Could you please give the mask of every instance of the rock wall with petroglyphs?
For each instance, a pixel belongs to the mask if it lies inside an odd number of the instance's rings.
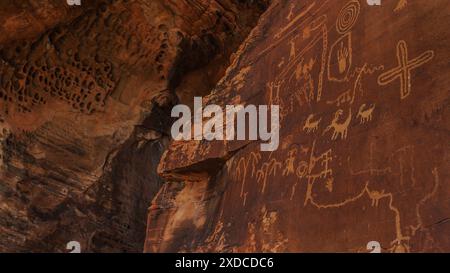
[[[249,33],[267,6],[267,0],[248,1],[132,0],[109,0],[81,1],[81,6],[68,6],[65,0],[1,0],[0,6],[0,252],[67,252],[66,244],[71,241],[80,242],[82,252],[141,252],[145,238],[147,211],[150,202],[163,183],[156,173],[158,162],[169,140],[167,131],[171,124],[170,109],[179,100],[209,91],[223,75],[229,63],[229,58]]]
[[[278,0],[273,3],[236,54],[234,61],[204,104],[279,104],[281,112],[280,149],[271,153],[259,152],[259,143],[244,141],[195,141],[173,142],[163,156],[158,170],[166,182],[150,206],[145,250],[150,252],[187,251],[249,252],[253,251],[324,252],[367,252],[366,246],[369,241],[379,241],[384,252],[450,251],[450,86],[448,14],[450,6],[447,0],[425,1],[382,1],[382,6],[368,6],[364,0],[322,1],[315,0],[295,1]]]

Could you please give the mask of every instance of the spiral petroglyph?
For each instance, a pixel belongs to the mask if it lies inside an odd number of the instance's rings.
[[[341,9],[341,10],[336,21],[336,28],[339,33],[343,34],[347,32],[353,27],[357,20],[360,12],[360,4],[357,0],[353,0],[349,2]]]

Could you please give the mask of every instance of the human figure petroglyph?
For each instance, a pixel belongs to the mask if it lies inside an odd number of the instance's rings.
[[[302,36],[304,40],[305,40],[311,37],[311,26],[305,26],[305,28],[303,30]]]
[[[340,118],[343,114],[343,110],[341,109],[340,109],[336,111],[333,119],[330,125],[324,130],[323,135],[327,132],[332,129],[334,130],[332,136],[331,140],[335,140],[341,137],[341,139],[346,139],[347,137],[348,128],[350,124],[352,117],[352,112],[350,107],[350,109],[347,118],[342,124],[338,122]]]
[[[295,72],[288,81],[292,82],[292,77],[295,76],[295,81],[305,80],[301,83],[298,83],[299,85],[295,91],[294,95],[291,99],[292,105],[296,101],[301,107],[305,103],[310,104],[310,102],[314,100],[315,90],[315,86],[313,77],[311,75],[311,71],[314,66],[316,61],[314,58],[310,58],[308,62],[304,63],[304,59],[303,58],[297,66]],[[293,110],[293,105],[291,106],[291,113]]]
[[[373,103],[372,107],[366,109],[366,104],[362,104],[359,109],[357,116],[358,117],[360,118],[360,124],[363,124],[372,120],[373,112],[375,108],[376,105],[374,104]]]
[[[285,161],[285,167],[283,171],[283,176],[287,176],[292,173],[295,173],[295,169],[294,165],[297,154],[297,148],[292,148],[288,153],[288,157]]]
[[[326,184],[327,189],[332,191],[333,177],[333,171],[330,164],[333,159],[332,154],[332,150],[330,149],[324,152],[317,156],[315,154],[315,149],[316,141],[314,141],[311,148],[307,147],[300,147],[300,154],[307,156],[309,155],[309,160],[299,160],[297,164],[297,168],[295,170],[295,175],[299,178],[292,187],[291,192],[290,199],[292,200],[294,197],[298,183],[304,178],[308,179],[307,180],[307,192],[305,198],[304,204],[306,205],[311,197],[311,193],[312,187],[315,182],[319,180],[324,180]]]
[[[303,131],[306,131],[308,134],[314,132],[318,130],[319,125],[321,121],[321,118],[314,120],[315,116],[314,114],[310,114],[306,120],[305,123],[304,128],[303,126]]]
[[[332,150],[330,149],[316,157],[314,154],[315,146],[315,141],[311,150],[310,158],[308,166],[307,185],[307,189],[304,202],[304,207],[309,202],[313,200],[312,189],[316,181],[320,179],[321,180],[329,178],[332,178],[333,171],[330,167],[330,163],[333,159],[332,154]],[[319,162],[321,167],[320,171],[314,171],[317,165]]]
[[[295,38],[291,40],[290,39],[289,45],[290,43],[290,52],[289,61],[293,59],[295,59],[296,55],[296,51]]]
[[[295,78],[296,80],[300,80],[302,77],[308,80],[308,81],[312,81],[312,79],[311,72],[316,62],[315,58],[310,58],[310,60],[306,63],[304,63],[304,58],[302,58],[300,62],[298,64],[295,71]]]
[[[295,5],[296,4],[292,3],[290,5],[289,13],[287,17],[285,18],[289,21],[291,21],[293,14],[294,16],[294,11],[293,11],[295,7]]]
[[[331,191],[332,193],[333,189],[334,178],[330,177],[332,178],[329,178],[326,182],[325,186],[330,193]]]
[[[300,13],[294,18],[291,20],[289,20],[289,22],[285,27],[281,28],[279,32],[274,35],[275,40],[276,39],[280,39],[289,35],[292,31],[293,27],[295,27],[296,26],[298,21],[299,21],[311,11],[315,5],[315,3],[313,3],[310,5]],[[291,10],[293,14],[293,10],[294,6],[291,6],[292,10]]]
[[[317,158],[315,159],[318,161],[320,161],[320,166],[322,167],[322,171],[316,174],[310,174],[309,177],[316,178],[324,178],[331,177],[333,173],[329,166],[330,162],[333,160],[332,155],[332,151],[333,150],[329,149]]]
[[[285,63],[285,59],[283,56],[281,60],[278,64],[277,67],[279,68],[283,67],[283,66]]]
[[[280,89],[283,82],[281,81],[279,81],[275,83],[273,82],[268,83],[267,85],[269,89],[269,102],[270,102],[274,104],[279,105],[281,104],[280,93]]]
[[[328,31],[326,26],[323,22],[321,33],[317,33],[311,41],[309,41],[307,45],[302,46],[302,50],[295,52],[295,56],[291,54],[293,58],[288,60],[286,64],[276,77],[274,82],[278,82],[284,79],[290,81],[294,78],[298,80],[305,78],[309,87],[311,84],[313,88],[309,88],[310,92],[311,100],[315,97],[317,101],[320,101],[323,85],[323,79],[326,67],[328,40]],[[321,56],[311,56],[307,64],[303,64],[305,58],[319,43],[323,46]],[[318,79],[314,80],[311,76],[307,78],[308,75],[315,64],[317,58],[320,58],[320,70]],[[295,45],[294,41],[291,41],[291,53]],[[317,96],[315,96],[316,92]]]

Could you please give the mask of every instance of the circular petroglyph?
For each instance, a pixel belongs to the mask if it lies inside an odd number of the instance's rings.
[[[341,9],[341,10],[336,21],[336,28],[339,33],[343,34],[347,32],[353,27],[356,22],[360,12],[360,4],[357,0],[353,0],[349,2]]]

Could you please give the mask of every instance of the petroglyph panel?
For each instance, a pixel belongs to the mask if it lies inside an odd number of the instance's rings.
[[[260,15],[268,6],[266,0],[249,1],[133,0],[82,0],[80,6],[69,6],[65,0],[1,0],[0,6],[0,252],[67,252],[66,246],[69,241],[80,242],[82,252],[142,252],[149,204],[163,183],[156,171],[161,155],[169,141],[168,131],[171,125],[170,110],[177,100],[208,92],[223,75],[233,53],[252,30]],[[239,86],[245,79],[236,76],[235,85]],[[201,157],[208,152],[207,147],[202,147]]]
[[[188,224],[158,238],[164,243],[151,246],[153,251],[234,251],[367,252],[367,243],[373,241],[380,242],[382,252],[450,251],[450,142],[450,98],[449,35],[446,20],[450,7],[447,1],[383,1],[382,7],[374,7],[361,0],[337,1],[275,1],[237,54],[233,64],[207,101],[224,105],[236,102],[248,104],[279,104],[281,113],[280,148],[272,153],[260,152],[256,142],[199,144],[212,146],[206,154],[191,157],[187,162],[178,160],[180,146],[190,155],[198,148],[193,143],[171,144],[160,164],[160,174],[169,181],[183,181],[195,174],[204,173],[209,186],[201,202],[211,208],[203,215],[212,223],[200,229],[188,229]],[[242,87],[234,89],[232,79],[245,67],[247,75]],[[170,238],[189,230],[189,244],[179,244]],[[158,221],[167,215],[161,210],[158,216],[152,215],[148,221]]]

